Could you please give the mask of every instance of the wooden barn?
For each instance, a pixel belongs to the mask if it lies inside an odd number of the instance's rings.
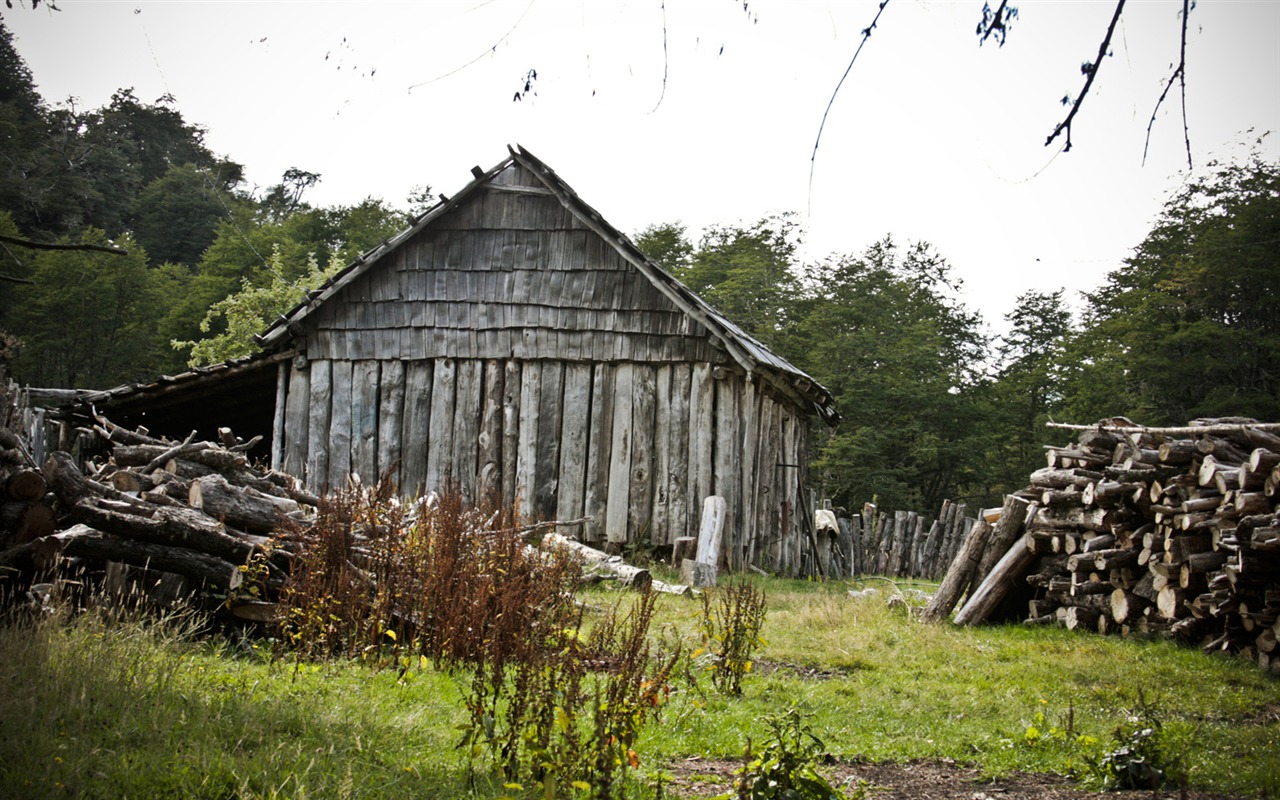
[[[795,572],[810,530],[803,498],[810,424],[816,417],[834,425],[837,418],[830,393],[727,320],[645,256],[537,158],[519,147],[490,171],[474,168],[474,181],[421,216],[412,227],[360,257],[258,337],[266,353],[242,369],[275,387],[272,464],[302,478],[316,490],[344,485],[353,474],[368,485],[389,471],[407,496],[453,484],[470,498],[500,497],[536,519],[592,517],[580,535],[596,545],[662,546],[697,532],[703,499],[712,494],[724,496],[728,506],[722,563]]]

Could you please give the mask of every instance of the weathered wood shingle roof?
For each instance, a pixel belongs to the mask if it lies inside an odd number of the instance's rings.
[[[568,212],[630,264],[676,307],[706,329],[726,351],[736,364],[749,374],[760,375],[781,391],[802,404],[811,404],[815,412],[831,425],[839,420],[831,393],[805,373],[778,356],[707,304],[679,281],[642,253],[633,243],[580,198],[554,171],[526,150],[518,147],[509,150],[509,157],[488,171],[473,170],[474,180],[452,197],[444,199],[417,219],[412,226],[360,256],[357,260],[307,296],[303,301],[278,319],[257,339],[267,351],[288,346],[292,338],[305,329],[304,323],[329,300],[368,272],[409,240],[489,186],[496,176],[514,164],[524,168],[537,177],[545,189],[539,191],[550,192]]]

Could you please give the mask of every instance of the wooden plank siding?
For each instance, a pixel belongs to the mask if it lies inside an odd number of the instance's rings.
[[[316,491],[344,487],[352,474],[367,486],[388,474],[408,497],[456,486],[468,502],[515,505],[530,518],[591,519],[572,533],[595,545],[668,547],[680,536],[696,535],[704,498],[717,493],[728,503],[722,563],[737,571],[749,564],[792,572],[801,564],[801,515],[797,513],[810,418],[790,384],[751,360],[709,309],[698,310],[615,240],[554,183],[515,161],[401,238],[361,269],[355,269],[289,329],[290,344],[304,355],[289,363],[281,453],[282,462]]]
[[[523,512],[538,519],[592,517],[582,537],[589,541],[663,546],[698,529],[702,498],[715,492],[727,501],[725,563],[737,571],[749,563],[769,568],[798,565],[797,536],[781,531],[781,500],[790,501],[792,527],[801,478],[796,469],[806,431],[805,420],[759,382],[733,372],[715,379],[710,365],[669,365],[459,360],[444,358],[424,362],[314,361],[291,371],[286,405],[295,410],[303,399],[310,403],[304,427],[286,422],[284,452],[305,465],[307,484],[316,489],[343,487],[351,474],[368,486],[390,470],[402,493],[412,496],[454,485],[469,499],[520,498]]]
[[[384,269],[370,271],[348,285],[343,302],[323,305],[316,313],[306,347],[309,357],[342,360],[378,359],[411,361],[448,356],[463,359],[579,360],[724,363],[727,359],[703,326],[672,304],[654,284],[579,221],[551,194],[522,196],[490,191],[450,212],[398,249]]]

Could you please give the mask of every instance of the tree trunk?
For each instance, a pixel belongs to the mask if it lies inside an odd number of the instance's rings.
[[[980,519],[974,526],[953,560],[942,581],[922,614],[921,619],[926,622],[939,622],[946,618],[954,608],[965,590],[969,586],[982,554],[987,545],[993,529],[986,521]]]

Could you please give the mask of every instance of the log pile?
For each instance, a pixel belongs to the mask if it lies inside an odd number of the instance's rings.
[[[22,426],[16,385],[8,380],[0,362],[0,550],[51,534],[56,529],[53,508],[45,500],[47,485],[20,433]]]
[[[16,532],[0,543],[0,575],[9,589],[25,587],[38,577],[54,574],[118,590],[141,587],[147,594],[227,600],[234,615],[237,607],[237,590],[253,565],[265,586],[281,586],[289,568],[289,538],[278,534],[307,526],[320,500],[299,487],[295,478],[251,465],[244,453],[257,442],[240,442],[227,428],[220,431],[220,442],[174,442],[153,438],[144,431],[130,431],[99,417],[95,432],[110,445],[109,456],[100,464],[89,463],[83,471],[66,451],[53,452],[39,470],[24,469],[13,472],[5,482],[6,493],[27,498],[32,505],[47,510],[47,527],[34,529],[27,515]]]
[[[107,445],[106,456],[81,468],[69,453],[57,450],[36,470],[19,437],[13,437],[18,468],[5,469],[0,461],[0,486],[21,501],[23,509],[42,508],[38,527],[30,510],[0,543],[0,601],[10,602],[36,596],[28,590],[58,582],[128,598],[145,597],[162,607],[193,599],[198,607],[223,610],[244,621],[271,622],[278,610],[277,600],[297,556],[304,553],[322,499],[304,490],[293,477],[252,465],[244,455],[258,440],[242,442],[226,429],[219,429],[219,442],[167,441],[96,418],[93,434]],[[649,572],[552,532],[543,537],[543,549],[571,549],[587,563],[587,573],[614,579],[631,588],[685,594],[690,588],[655,582]],[[377,527],[351,531],[346,560],[359,572],[367,559],[369,539],[380,534]],[[537,523],[516,530],[526,533],[581,525],[585,519]],[[423,507],[414,503],[404,522],[409,527]],[[0,504],[0,513],[18,505],[16,501]],[[423,503],[439,502],[432,494]]]
[[[1200,645],[1206,651],[1239,653],[1280,672],[1280,524],[1280,427],[1240,418],[1197,420],[1182,428],[1143,428],[1119,417],[1085,428],[1072,448],[1048,448],[1048,466],[1032,474],[1030,486],[1016,494],[1031,502],[1022,536],[1008,548],[996,548],[1013,564],[1003,576],[987,575],[996,592],[1019,579],[1033,591],[1026,622],[1059,624],[1107,633],[1160,632]],[[979,623],[994,614],[995,604],[971,611],[978,588],[956,617],[956,622]]]

